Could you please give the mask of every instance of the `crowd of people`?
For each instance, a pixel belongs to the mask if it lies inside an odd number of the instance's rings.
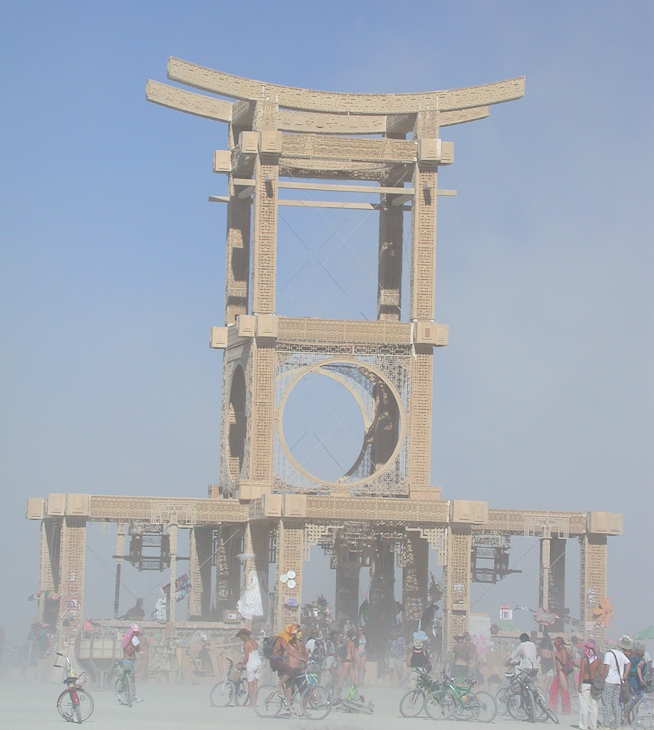
[[[607,646],[603,653],[592,639],[584,643],[574,635],[568,645],[560,635],[552,640],[546,628],[538,647],[526,632],[520,636],[520,643],[512,652],[511,659],[518,669],[536,676],[540,673],[543,684],[549,694],[549,701],[552,709],[565,715],[571,715],[571,689],[577,689],[579,701],[579,718],[578,727],[582,730],[596,730],[598,726],[599,706],[600,698],[603,706],[603,727],[615,729],[622,723],[623,706],[628,706],[630,696],[651,688],[653,680],[652,659],[642,645],[637,644],[628,636],[623,636],[616,647]]]

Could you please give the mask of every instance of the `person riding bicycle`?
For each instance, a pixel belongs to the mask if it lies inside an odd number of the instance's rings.
[[[133,696],[133,702],[139,702],[143,700],[136,695],[136,686],[135,667],[136,655],[140,650],[140,640],[138,635],[142,632],[137,624],[133,623],[127,633],[123,635],[123,663],[131,669],[131,677]]]
[[[527,633],[520,634],[520,644],[514,648],[511,654],[510,663],[516,666],[518,671],[528,673],[531,677],[538,671],[538,654],[536,646],[531,640]]]
[[[292,697],[290,679],[297,674],[303,663],[303,652],[297,645],[297,636],[299,628],[296,624],[288,624],[281,633],[276,634],[269,665],[272,670],[277,672],[280,678],[276,691],[280,693],[284,692],[289,702]]]

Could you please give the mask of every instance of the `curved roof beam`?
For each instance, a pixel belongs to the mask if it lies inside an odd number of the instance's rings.
[[[168,62],[168,79],[224,96],[252,101],[265,100],[275,100],[280,107],[307,111],[328,112],[345,114],[350,113],[369,115],[410,114],[429,109],[444,112],[488,105],[514,100],[524,96],[525,78],[521,77],[489,84],[459,89],[418,93],[382,94],[350,93],[322,91],[277,85],[245,78],[204,67],[171,57]]]

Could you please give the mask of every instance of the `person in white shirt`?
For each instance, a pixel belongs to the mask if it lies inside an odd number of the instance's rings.
[[[620,703],[621,685],[628,675],[630,666],[630,661],[621,650],[631,650],[633,646],[633,641],[629,636],[623,635],[619,643],[620,649],[608,650],[604,656],[604,673],[605,685],[602,697],[604,710],[603,719],[603,726],[616,730],[622,721]]]
[[[531,673],[533,671],[538,669],[538,658],[536,645],[532,642],[527,633],[520,634],[520,643],[513,651],[511,655],[511,663],[517,663],[518,670]]]

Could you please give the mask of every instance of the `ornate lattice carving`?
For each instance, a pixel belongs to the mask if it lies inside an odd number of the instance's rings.
[[[570,533],[569,518],[565,516],[543,513],[537,515],[529,514],[524,514],[524,537],[540,537],[550,539],[553,531],[559,539],[567,539]]]

